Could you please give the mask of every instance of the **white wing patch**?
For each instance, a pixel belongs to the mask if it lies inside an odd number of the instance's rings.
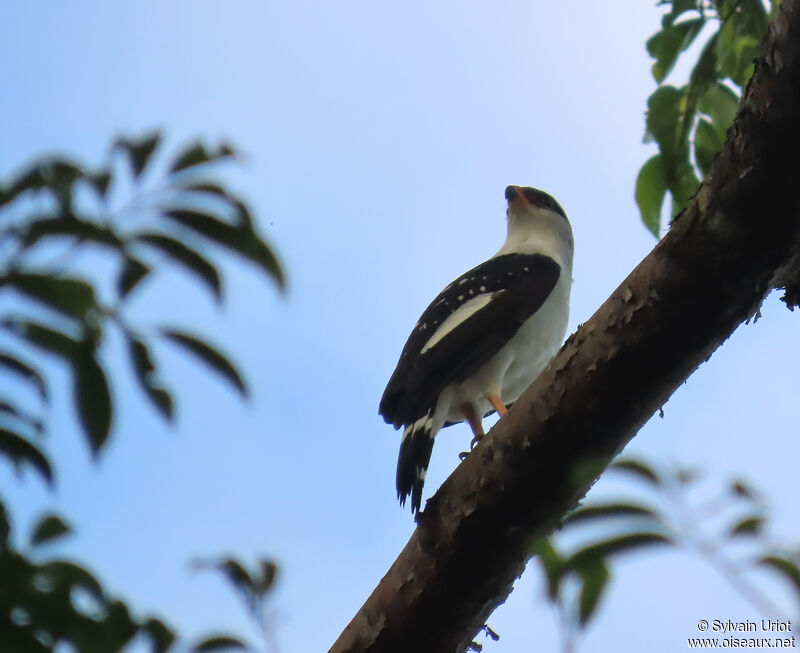
[[[487,306],[498,293],[504,291],[499,291],[494,293],[487,293],[478,295],[468,300],[445,319],[432,335],[419,352],[423,354],[434,346],[459,325],[476,313]]]
[[[417,431],[424,430],[430,432],[433,420],[430,410],[426,415],[422,417],[415,422],[406,426],[403,433],[402,440],[404,440],[409,436]]]

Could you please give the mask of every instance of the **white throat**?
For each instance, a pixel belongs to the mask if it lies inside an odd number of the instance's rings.
[[[556,260],[567,273],[571,275],[574,245],[571,228],[568,221],[564,217],[546,209],[531,207],[519,213],[509,211],[507,237],[504,244],[494,256],[516,253],[522,253],[529,254],[538,253],[546,255]]]

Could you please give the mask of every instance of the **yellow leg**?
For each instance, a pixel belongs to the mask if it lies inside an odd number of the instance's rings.
[[[501,417],[507,414],[507,409],[502,400],[499,396],[489,396],[488,399],[490,403],[497,412]]]
[[[470,426],[476,441],[483,437],[484,433],[481,417],[480,417],[472,404],[468,403],[463,403],[460,408]]]

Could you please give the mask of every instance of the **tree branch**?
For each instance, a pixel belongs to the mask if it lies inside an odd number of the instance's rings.
[[[532,538],[549,533],[583,496],[613,458],[686,379],[743,322],[755,314],[768,291],[780,285],[797,287],[800,211],[800,0],[784,0],[768,35],[735,122],[707,180],[667,234],[592,317],[572,335],[548,368],[430,499],[409,542],[381,582],[333,646],[331,652],[464,652],[491,612],[506,599],[527,561]]]

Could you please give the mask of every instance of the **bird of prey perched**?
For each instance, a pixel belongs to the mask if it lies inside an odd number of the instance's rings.
[[[501,416],[543,370],[562,344],[567,324],[574,244],[571,226],[561,206],[549,194],[531,187],[508,186],[504,194],[508,202],[506,242],[494,256],[460,276],[443,290],[426,309],[412,330],[381,400],[379,413],[396,428],[404,427],[398,461],[396,483],[401,506],[410,494],[412,513],[420,510],[423,485],[436,433],[445,426],[467,420],[475,437],[473,443],[483,436],[482,418],[496,410]]]

